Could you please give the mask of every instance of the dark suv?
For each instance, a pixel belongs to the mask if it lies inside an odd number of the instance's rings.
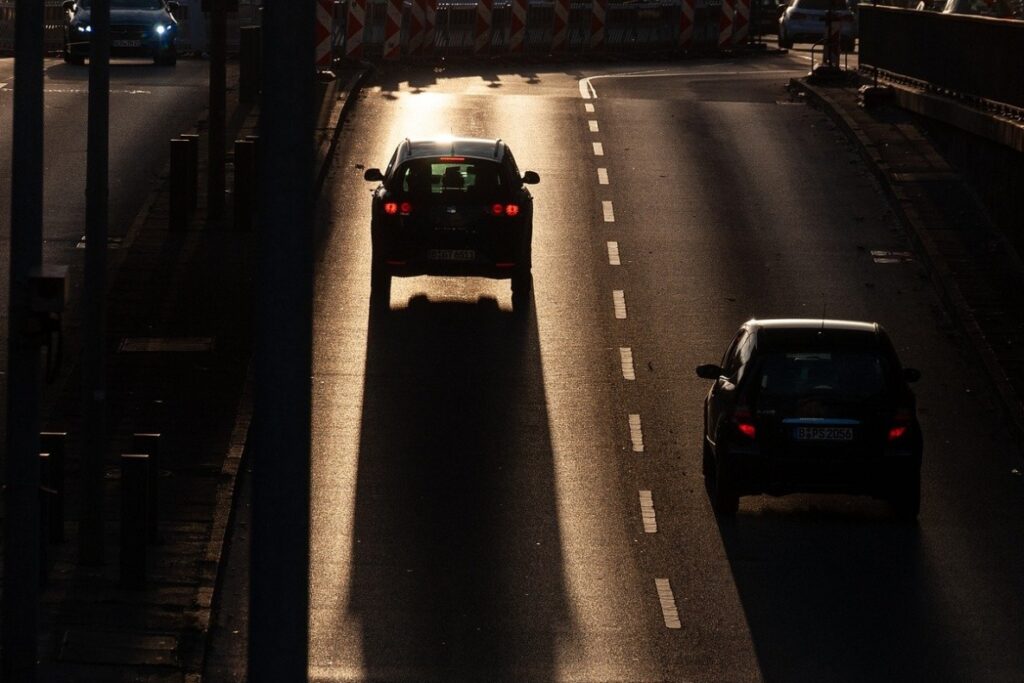
[[[507,145],[501,140],[466,138],[447,138],[403,141],[398,146],[384,172],[372,167],[364,172],[364,179],[381,183],[372,194],[372,231],[371,305],[378,310],[388,310],[392,276],[465,275],[511,280],[513,309],[520,313],[528,309],[532,287],[532,197],[525,185],[539,183],[539,176],[531,170],[521,174]]]
[[[915,520],[919,511],[922,437],[917,417],[915,397],[908,384],[920,378],[918,370],[902,367],[887,334],[878,324],[835,320],[783,319],[775,320],[751,320],[743,324],[725,354],[721,365],[699,365],[697,376],[715,381],[704,403],[703,466],[708,492],[716,514],[735,515],[741,495],[816,492],[863,494],[889,499],[900,517]]]

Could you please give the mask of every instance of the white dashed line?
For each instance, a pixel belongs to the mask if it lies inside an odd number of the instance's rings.
[[[613,222],[615,221],[613,205],[612,201],[606,200],[602,200],[602,206],[604,222]]]
[[[632,451],[637,453],[644,452],[644,447],[642,429],[640,414],[630,414],[628,418],[630,433],[630,437],[632,444]]]
[[[681,629],[681,624],[674,597],[668,578],[656,578],[655,582],[666,628],[674,629]]]
[[[609,264],[613,266],[617,266],[621,265],[618,243],[614,241],[608,241],[607,245]]]
[[[645,533],[657,533],[657,523],[652,494],[650,490],[641,490],[639,493],[639,500],[643,525]]]
[[[634,380],[636,379],[631,348],[627,347],[619,347],[622,374],[624,379],[629,380]]]
[[[626,319],[627,316],[625,299],[623,290],[613,290],[613,301],[615,317],[617,319]]]
[[[599,132],[599,126],[598,121],[594,120],[588,120],[588,124],[590,132],[595,133]]]
[[[602,143],[598,142],[593,142],[593,151],[595,156],[602,156],[604,155]]]
[[[593,113],[595,112],[595,108],[593,104],[591,103],[585,103],[585,112],[588,113]]]
[[[597,171],[598,181],[600,185],[608,185],[609,181],[608,172],[606,168],[598,168]]]

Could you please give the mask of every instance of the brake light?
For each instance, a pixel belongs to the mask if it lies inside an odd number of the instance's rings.
[[[465,157],[457,156],[443,156],[439,158],[440,163],[441,162],[447,163],[452,162],[461,162],[465,161]]]
[[[505,214],[510,217],[514,217],[518,215],[519,211],[519,206],[515,204],[509,204],[505,206]]]
[[[753,417],[749,409],[745,406],[741,406],[736,408],[732,419],[738,431],[743,435],[750,439],[756,438],[756,428],[753,422]]]
[[[399,209],[402,215],[410,215],[412,208],[411,202],[405,201],[400,204]]]
[[[902,437],[907,431],[907,426],[902,425],[900,426],[895,426],[891,428],[888,433],[888,441],[894,441]]]
[[[505,215],[509,217],[516,217],[519,213],[519,206],[515,204],[509,204],[505,205],[498,203],[496,203],[491,206],[491,212],[493,216],[498,216]]]
[[[900,409],[896,414],[893,420],[893,424],[888,431],[887,441],[895,441],[905,436],[909,430],[912,419],[911,411],[904,409]]]
[[[504,211],[504,208],[502,204],[495,203],[491,207],[491,211],[492,215],[497,216],[501,215]]]
[[[398,213],[398,202],[386,202],[383,206],[385,213],[389,215],[394,215]]]

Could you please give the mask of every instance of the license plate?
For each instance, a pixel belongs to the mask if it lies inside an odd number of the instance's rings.
[[[120,47],[124,48],[131,47],[141,47],[141,40],[112,40],[112,47]]]
[[[849,441],[853,440],[853,429],[849,427],[800,426],[794,429],[794,438],[799,441]]]
[[[473,250],[454,250],[436,249],[428,251],[428,259],[436,261],[457,261],[462,262],[475,260],[477,253]]]

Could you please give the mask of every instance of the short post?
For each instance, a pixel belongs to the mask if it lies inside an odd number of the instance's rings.
[[[259,94],[260,58],[260,26],[245,26],[239,28],[239,81],[238,88],[239,102],[247,104],[256,102]]]
[[[190,203],[188,189],[189,173],[188,169],[189,151],[189,142],[183,139],[175,138],[170,141],[170,187],[169,226],[171,230],[184,230],[187,226]]]
[[[46,489],[54,491],[49,509],[49,520],[47,530],[50,543],[61,543],[65,540],[64,523],[65,483],[65,464],[67,432],[40,432],[40,450],[49,455],[47,464],[43,471],[42,486]]]
[[[40,530],[47,529],[49,525],[52,512],[52,508],[56,492],[45,484],[51,464],[50,459],[50,454],[43,452],[39,452],[40,480],[39,502],[40,508],[39,526]],[[41,539],[38,545],[39,551],[39,582],[41,586],[46,584],[48,577],[48,544]]]
[[[178,138],[189,141],[188,172],[188,184],[189,206],[190,211],[194,212],[198,205],[198,171],[199,143],[200,135],[193,133],[180,134]]]
[[[253,204],[255,200],[256,144],[248,140],[241,139],[234,142],[234,208],[235,228],[239,230],[250,230],[253,222]]]
[[[146,580],[146,547],[147,533],[146,524],[149,457],[147,454],[121,454],[121,520],[120,577],[122,585],[129,588],[142,588]]]
[[[159,524],[159,475],[161,459],[160,454],[160,433],[133,433],[133,452],[149,455],[149,465],[147,469],[147,512],[146,516],[147,534],[149,543],[160,543]]]

